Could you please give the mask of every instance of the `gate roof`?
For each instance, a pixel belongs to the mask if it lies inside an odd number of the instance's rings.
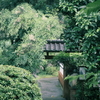
[[[44,48],[44,52],[55,52],[66,51],[65,44],[66,43],[62,40],[58,40],[60,39],[56,40],[47,40],[47,43]]]

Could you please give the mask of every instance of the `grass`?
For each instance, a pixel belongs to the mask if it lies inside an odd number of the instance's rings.
[[[41,72],[40,75],[39,73],[36,79],[38,80],[39,79],[46,78],[57,77],[58,75],[58,71],[57,71],[53,73],[53,75],[46,74],[45,72]]]

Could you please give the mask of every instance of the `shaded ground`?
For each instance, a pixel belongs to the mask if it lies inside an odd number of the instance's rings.
[[[43,100],[65,100],[63,97],[63,91],[61,86],[57,77],[54,77],[50,78],[46,78],[40,79],[38,80],[39,84],[40,89],[41,87],[42,96]]]

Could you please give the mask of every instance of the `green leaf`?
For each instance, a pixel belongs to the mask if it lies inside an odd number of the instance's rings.
[[[100,10],[100,0],[97,0],[92,3],[89,3],[86,7],[84,11],[85,13],[89,14],[93,12],[96,12]]]

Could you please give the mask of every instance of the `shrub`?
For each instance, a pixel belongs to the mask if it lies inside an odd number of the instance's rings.
[[[71,57],[69,53],[61,52],[53,58],[54,60],[54,62],[59,63],[63,63],[64,65],[64,69],[65,67],[67,71],[65,71],[69,74],[72,74],[74,70],[74,69],[78,69],[76,67],[76,62],[75,64],[74,60],[72,56]]]
[[[71,58],[73,58],[74,63],[75,61],[76,66],[87,66],[87,62],[85,56],[80,53],[72,53],[71,55],[70,53]]]
[[[40,90],[37,85],[35,79],[32,74],[28,71],[24,69],[17,67],[5,65],[0,65],[0,100],[42,100]]]
[[[50,68],[50,66],[46,68],[46,73],[52,75],[57,71],[56,67],[52,67],[52,65]]]

